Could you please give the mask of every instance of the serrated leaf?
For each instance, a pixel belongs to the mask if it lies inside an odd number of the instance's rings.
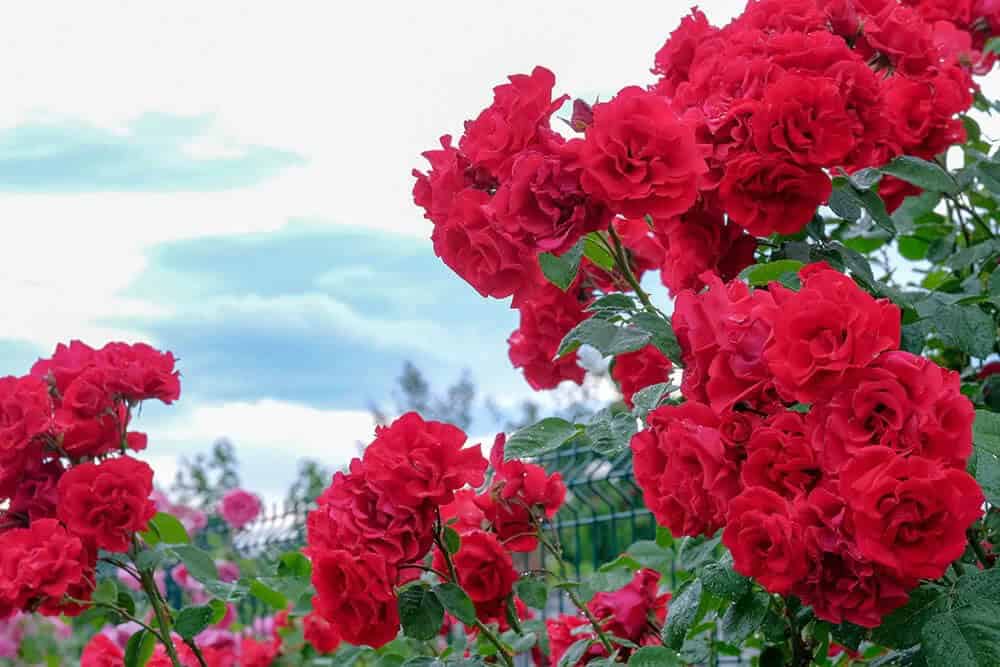
[[[459,551],[461,544],[461,538],[458,532],[450,526],[446,526],[443,531],[443,537],[446,548],[450,554],[455,554]]]
[[[534,457],[559,448],[579,433],[581,428],[563,419],[555,417],[550,417],[518,430],[511,435],[506,442],[504,454],[506,461],[528,457]]]
[[[288,599],[280,592],[258,579],[252,579],[249,584],[249,593],[266,604],[277,611],[285,610],[288,606]]]
[[[939,588],[932,586],[921,586],[911,592],[909,600],[906,605],[883,618],[882,623],[872,631],[872,639],[875,643],[893,648],[906,648],[920,642],[921,629],[927,621],[948,607],[948,598]]]
[[[650,646],[641,648],[633,653],[627,664],[631,667],[680,667],[685,664],[675,652],[663,647]]]
[[[178,545],[170,549],[178,559],[185,564],[188,573],[198,581],[204,584],[218,581],[219,577],[217,568],[212,558],[205,551],[190,545]]]
[[[1000,413],[996,413],[988,410],[976,410],[973,428],[974,442],[977,448],[981,448],[995,455],[1000,456]]]
[[[400,619],[405,635],[410,638],[425,641],[434,638],[440,630],[444,616],[444,609],[441,603],[433,591],[423,584],[408,586],[399,593],[398,604]]]
[[[667,382],[650,385],[634,393],[632,397],[633,409],[633,413],[637,419],[644,420],[648,414],[658,407],[662,402],[677,387]]]
[[[962,305],[954,304],[938,309],[930,319],[933,328],[946,346],[953,347],[976,358],[985,358],[991,354],[997,337],[997,330],[993,318],[977,305]]]
[[[595,572],[579,584],[579,597],[585,601],[589,601],[596,593],[617,591],[630,583],[634,577],[634,573],[629,569],[620,568],[608,570],[600,570]]]
[[[690,583],[671,601],[666,621],[662,633],[663,640],[666,645],[676,650],[680,650],[687,634],[695,620],[701,600],[702,592],[702,584],[700,580],[695,579]]]
[[[586,638],[578,640],[571,645],[569,647],[560,659],[558,663],[558,667],[570,667],[577,664],[587,651],[593,642],[591,639]]]
[[[156,644],[156,636],[144,629],[133,634],[129,639],[126,645],[123,661],[124,667],[143,667],[148,662],[154,651]]]
[[[615,262],[613,257],[609,251],[598,240],[600,237],[598,232],[593,232],[584,236],[583,243],[583,251],[585,256],[596,265],[607,271],[613,270],[615,266]]]
[[[561,357],[574,351],[582,345],[589,345],[605,356],[615,355],[640,349],[649,344],[652,338],[651,334],[635,326],[623,325],[617,325],[606,320],[592,317],[581,322],[568,332],[561,342],[557,352],[557,357]]]
[[[946,171],[936,164],[913,156],[901,156],[881,168],[882,172],[912,184],[924,190],[946,193],[954,193],[957,189],[957,183]]]
[[[970,458],[969,463],[969,472],[973,475],[983,491],[987,501],[995,506],[1000,504],[1000,458],[983,448],[977,447]]]
[[[723,616],[720,629],[728,642],[739,645],[760,628],[766,616],[770,603],[770,597],[766,592],[758,590],[750,590],[728,608]]]
[[[705,590],[712,594],[725,600],[736,600],[742,598],[750,589],[751,583],[749,579],[738,573],[732,568],[732,556],[727,552],[720,561],[707,564],[703,569],[700,576]]]
[[[772,282],[777,281],[786,273],[796,273],[802,268],[803,263],[796,260],[785,259],[761,264],[753,265],[744,271],[745,277],[749,284],[755,286],[765,286]]]
[[[542,253],[538,256],[541,269],[546,278],[554,285],[563,291],[567,290],[576,278],[583,253],[583,241],[582,239],[560,256],[549,253]]]
[[[92,597],[95,603],[106,605],[112,605],[116,604],[118,595],[118,588],[115,580],[110,578],[101,580],[94,590]]]
[[[462,588],[452,582],[447,582],[435,586],[433,591],[444,608],[462,623],[469,625],[474,624],[476,620],[476,610],[472,601]]]
[[[681,365],[681,350],[675,334],[672,328],[671,322],[658,314],[647,311],[642,311],[634,315],[630,321],[636,327],[650,335],[650,342],[676,365]]]
[[[186,607],[179,612],[175,620],[174,629],[182,638],[190,640],[207,628],[210,624],[215,613],[211,606],[204,606]]]
[[[598,298],[585,309],[589,312],[612,314],[627,313],[635,310],[636,306],[635,301],[631,296],[621,293],[613,293]]]
[[[668,547],[661,546],[657,541],[644,540],[636,542],[626,549],[626,554],[637,562],[643,567],[653,569],[665,574],[670,572],[673,567],[674,559],[673,551]]]
[[[705,538],[707,537],[684,537],[681,541],[678,550],[678,563],[681,568],[685,570],[692,570],[713,559],[713,555],[715,548],[721,543],[721,537]]]
[[[933,617],[924,625],[921,634],[921,648],[928,667],[982,667],[988,665],[1000,665],[1000,606],[986,601],[977,601],[967,606],[956,608]]]
[[[610,458],[624,451],[629,445],[630,440],[637,430],[637,423],[635,417],[629,412],[612,413],[609,409],[605,408],[595,414],[585,428],[585,433],[593,449],[604,456]]]
[[[853,221],[859,219],[861,209],[866,210],[874,223],[888,232],[892,235],[896,235],[896,228],[885,207],[884,203],[878,194],[872,190],[860,190],[854,187],[847,179],[838,178],[834,180],[834,185],[829,204],[836,213],[848,220]]]
[[[545,610],[548,600],[548,589],[543,579],[529,576],[521,578],[515,583],[514,588],[516,594],[525,604],[536,609]]]

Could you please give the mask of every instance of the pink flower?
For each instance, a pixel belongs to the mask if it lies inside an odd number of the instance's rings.
[[[242,489],[233,489],[225,494],[219,506],[219,511],[222,517],[232,529],[239,530],[255,519],[261,512],[261,502],[257,496]]]

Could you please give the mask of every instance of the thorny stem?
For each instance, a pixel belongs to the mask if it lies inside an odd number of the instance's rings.
[[[509,648],[493,633],[491,629],[480,621],[477,616],[474,625],[496,648],[505,665],[509,667],[514,667],[513,654]],[[457,584],[459,583],[458,575],[450,554],[442,536],[443,526],[439,511],[437,511],[437,523],[434,533],[434,540],[447,565],[447,569],[452,581]]]
[[[640,301],[646,309],[652,312],[657,312],[648,295],[641,287],[632,270],[626,257],[623,245],[620,238],[614,229],[613,225],[609,225],[608,231],[613,244],[613,253],[615,260],[626,280],[635,292]]]
[[[191,639],[184,639],[185,644],[190,648],[199,662],[200,667],[209,667],[202,653],[193,638]]]
[[[165,608],[161,599],[151,572],[143,569],[140,573],[140,583],[154,610],[161,633],[160,638],[174,667],[183,667],[175,648],[171,635],[171,622],[169,613]]]

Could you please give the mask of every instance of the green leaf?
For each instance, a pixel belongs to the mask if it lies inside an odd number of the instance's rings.
[[[424,641],[432,639],[437,635],[443,622],[444,614],[444,609],[440,601],[432,590],[423,584],[415,584],[407,587],[400,592],[398,601],[399,613],[402,626],[405,635],[410,638]]]
[[[681,364],[681,349],[669,320],[656,313],[645,311],[634,314],[631,320],[633,325],[651,336],[650,342],[666,356],[676,364]]]
[[[585,428],[585,433],[592,449],[607,457],[613,457],[628,448],[630,440],[637,430],[637,423],[635,417],[629,412],[613,413],[606,407],[595,414]]]
[[[722,619],[720,628],[725,639],[729,642],[735,644],[740,644],[760,628],[766,616],[770,603],[770,597],[766,592],[758,590],[750,590],[728,608]]]
[[[905,181],[925,190],[946,193],[953,193],[957,191],[957,183],[946,171],[936,164],[913,156],[900,156],[881,169],[882,172]]]
[[[288,608],[288,600],[282,593],[267,585],[260,580],[255,578],[249,582],[249,593],[274,609],[279,611]]]
[[[211,606],[202,606],[186,607],[179,612],[175,621],[174,630],[184,639],[192,639],[208,627],[215,613]]]
[[[751,584],[750,580],[734,570],[732,566],[732,556],[727,552],[719,562],[710,563],[704,567],[700,576],[706,591],[725,600],[737,600],[741,598],[750,590]]]
[[[309,578],[311,574],[312,568],[310,561],[301,552],[293,551],[282,554],[279,559],[277,569],[278,576],[283,577],[288,577]]]
[[[981,600],[960,608],[956,608],[933,617],[924,625],[921,634],[921,645],[928,667],[980,667],[988,665],[1000,665],[1000,606],[987,601]]]
[[[626,549],[626,554],[643,567],[653,569],[665,574],[669,573],[673,567],[674,561],[674,555],[671,549],[661,546],[657,541],[644,540],[636,542]]]
[[[615,263],[614,258],[599,240],[600,236],[598,232],[592,232],[583,237],[583,252],[586,257],[596,265],[607,271],[613,270]]]
[[[592,312],[610,315],[617,315],[623,313],[628,313],[636,309],[636,302],[631,296],[621,293],[613,293],[598,298],[586,308],[587,311]]]
[[[995,455],[1000,456],[1000,413],[996,413],[988,410],[976,410],[973,428],[974,441],[977,448],[983,449]]]
[[[185,564],[189,574],[201,583],[214,582],[219,579],[218,571],[214,562],[210,555],[199,548],[189,545],[174,546],[171,550],[178,559]]]
[[[516,594],[525,604],[536,609],[545,610],[548,599],[548,589],[543,579],[539,577],[529,577],[520,578],[515,584],[514,589]]]
[[[464,624],[471,625],[476,622],[476,612],[474,604],[462,588],[452,582],[446,582],[434,587],[433,592],[447,611]]]
[[[538,258],[543,273],[548,280],[554,285],[565,291],[571,286],[577,275],[584,249],[582,239],[559,257],[550,253],[541,253]]]
[[[150,521],[148,530],[139,534],[146,543],[152,546],[160,542],[168,544],[190,544],[190,538],[182,523],[172,515],[158,511]]]
[[[156,636],[144,629],[135,633],[130,637],[125,650],[123,663],[125,667],[143,667],[151,657],[156,645]]]
[[[681,540],[678,552],[678,563],[681,568],[685,570],[692,570],[712,559],[715,548],[721,543],[721,537],[708,538],[704,537],[685,537]]]
[[[638,350],[649,344],[652,338],[651,334],[635,326],[620,326],[603,319],[592,317],[581,322],[568,332],[561,342],[557,352],[557,357],[561,357],[574,351],[585,344],[597,349],[604,357]]]
[[[841,645],[856,651],[867,634],[867,629],[846,621],[840,624],[831,626],[831,635],[834,641]]]
[[[227,605],[221,600],[214,599],[214,600],[209,601],[208,605],[212,611],[212,616],[210,620],[210,625],[218,623],[224,618],[227,611]]]
[[[688,632],[695,620],[701,600],[702,592],[702,584],[700,580],[695,579],[683,589],[678,596],[671,601],[666,622],[663,628],[662,637],[665,644],[676,650],[680,649]]]
[[[948,267],[957,270],[962,270],[967,269],[977,264],[990,260],[1000,253],[1000,240],[990,239],[965,248],[964,248],[947,260]]]
[[[883,200],[872,190],[860,190],[854,187],[846,178],[834,178],[834,187],[829,204],[836,213],[847,220],[854,221],[859,218],[861,209],[867,210],[874,223],[891,234],[896,235],[896,227],[886,210]]]
[[[461,538],[458,532],[450,526],[446,526],[443,531],[444,542],[449,554],[454,554],[459,551],[461,544]]]
[[[970,458],[969,463],[969,472],[973,475],[983,491],[987,501],[995,506],[1000,504],[1000,458],[983,448],[977,447]]]
[[[947,597],[942,590],[934,586],[924,585],[911,592],[910,599],[906,605],[883,618],[881,625],[872,630],[872,639],[875,643],[893,648],[906,648],[920,642],[920,635],[922,628],[927,621],[948,607]]]
[[[619,590],[632,581],[634,574],[631,569],[623,568],[600,570],[594,573],[579,584],[579,597],[585,601],[589,601],[597,592],[609,592]]]
[[[585,638],[576,641],[571,645],[560,659],[558,663],[558,667],[570,667],[577,664],[589,648],[593,640]]]
[[[753,265],[745,271],[746,280],[753,286],[765,286],[772,282],[777,280],[786,273],[796,273],[802,268],[803,263],[796,260],[784,259],[762,264]]]
[[[985,358],[991,354],[997,337],[997,330],[992,317],[977,305],[963,305],[953,304],[938,309],[930,319],[933,328],[946,346],[953,347],[976,358]]]
[[[652,646],[640,648],[630,658],[627,664],[632,667],[682,667],[684,664],[676,653],[664,647],[659,647]]]
[[[575,436],[581,431],[581,427],[557,417],[549,417],[515,432],[508,438],[505,448],[505,460],[511,460],[536,456],[557,449]]]
[[[650,385],[636,392],[632,397],[633,409],[633,413],[637,419],[644,420],[648,414],[657,408],[670,393],[677,388],[669,382],[667,382]]]
[[[100,581],[94,591],[92,597],[95,603],[106,605],[116,605],[118,594],[118,589],[116,581],[110,578],[107,578]]]
[[[882,174],[881,170],[874,168],[863,168],[852,174],[848,178],[851,184],[856,188],[860,190],[867,190],[874,186],[881,180]]]

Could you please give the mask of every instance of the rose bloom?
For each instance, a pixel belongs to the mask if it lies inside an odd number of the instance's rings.
[[[0,463],[22,457],[24,452],[32,441],[41,435],[49,428],[51,421],[52,405],[47,384],[29,375],[21,378],[8,376],[0,378]]]
[[[396,583],[396,571],[381,556],[373,552],[353,553],[341,550],[324,551],[313,559],[312,581],[317,594],[314,598],[314,608],[343,640],[355,645],[367,645],[377,648],[393,640],[399,631],[397,602],[393,587]]]
[[[483,531],[469,531],[462,535],[460,548],[451,558],[458,576],[458,583],[475,605],[478,617],[485,622],[498,619],[504,615],[504,606],[518,576],[513,566],[511,555],[500,543],[494,534]],[[434,568],[442,572],[448,569],[440,552],[436,549],[434,559]]]
[[[728,520],[723,533],[723,542],[733,555],[733,568],[744,576],[756,578],[770,593],[787,594],[796,583],[805,577],[808,567],[802,528],[796,521],[796,510],[790,501],[765,486],[747,488],[730,502]]]
[[[914,456],[905,458],[886,447],[869,447],[857,455],[841,472],[841,492],[853,512],[855,535],[859,549],[865,556],[897,573],[900,578],[940,578],[951,563],[963,554],[966,544],[966,529],[982,515],[983,494],[975,480],[963,470],[943,467],[938,462]]]
[[[695,140],[693,129],[678,118],[665,98],[632,85],[622,90],[611,101],[593,105],[593,122],[586,130],[586,139],[572,141],[568,149],[576,151],[583,171],[581,182],[586,191],[624,217],[642,217],[647,214],[657,218],[666,218],[680,214],[689,209],[697,199],[699,178],[707,172],[707,167]]]
[[[312,612],[303,617],[304,639],[321,655],[333,653],[340,645],[341,639],[332,625],[316,612]]]
[[[747,457],[742,466],[741,477],[744,487],[765,487],[789,499],[811,490],[821,478],[822,472],[813,443],[808,434],[804,416],[794,411],[781,411],[771,416],[752,433],[745,446]]]
[[[807,265],[800,272],[802,286],[798,293],[773,282],[770,288],[776,303],[769,316],[773,324],[773,333],[765,355],[779,391],[786,399],[807,403],[826,398],[843,383],[848,371],[869,365],[881,352],[898,348],[900,343],[901,320],[899,308],[886,299],[876,299],[863,290],[849,277],[822,263]]]
[[[606,651],[593,632],[584,632],[582,628],[590,625],[586,618],[575,615],[562,615],[556,618],[550,618],[545,621],[549,640],[549,649],[550,659],[553,664],[559,664],[567,650],[574,644],[582,639],[586,638],[594,640],[587,649],[581,659],[569,667],[581,667],[595,658],[606,657]]]
[[[84,648],[80,661],[80,667],[122,667],[124,659],[124,651],[117,644],[104,634],[95,634]]]
[[[95,463],[78,464],[63,474],[58,483],[59,503],[57,511],[59,518],[73,533],[92,542],[99,548],[114,552],[128,551],[134,533],[146,530],[149,522],[156,512],[155,505],[149,498],[153,488],[153,470],[145,463],[126,456],[122,456]]]
[[[378,426],[374,440],[365,451],[362,459],[367,480],[375,486],[393,502],[404,507],[419,507],[425,503],[446,504],[453,500],[455,491],[467,485],[476,487],[482,484],[487,463],[481,452],[481,445],[465,448],[467,437],[463,431],[452,425],[435,421],[425,421],[414,411],[401,416],[388,426]]]
[[[336,473],[331,484],[317,499],[317,508],[310,513],[307,520],[308,550],[314,552],[337,548],[347,550],[373,550],[383,555],[387,561],[394,563],[412,562],[424,556],[429,550],[433,541],[432,528],[434,519],[433,506],[429,501],[415,506],[399,505],[391,501],[388,496],[367,482],[365,466],[359,458],[351,461],[349,474]]]
[[[635,435],[631,441],[636,480],[643,491],[645,501],[659,523],[667,527],[676,535],[709,535],[725,525],[728,503],[740,490],[737,468],[728,459],[718,428],[718,418],[708,406],[690,401],[678,406],[663,406],[651,412],[647,419],[649,426]]]
[[[594,616],[604,622],[603,627],[609,633],[617,637],[622,637],[636,643],[642,643],[652,634],[655,639],[655,632],[651,631],[649,617],[651,613],[662,622],[666,614],[666,606],[671,594],[658,595],[658,589],[661,576],[656,570],[645,568],[635,573],[632,581],[616,591],[596,593],[588,606]]]
[[[672,368],[672,363],[659,349],[652,345],[648,345],[641,349],[616,356],[611,371],[612,378],[617,382],[622,393],[625,402],[629,409],[634,408],[632,398],[636,392],[654,384],[668,382]]]
[[[473,489],[461,489],[455,493],[455,499],[450,503],[439,508],[442,519],[460,533],[470,530],[483,530],[486,519],[484,512],[478,505],[479,497]]]
[[[767,236],[773,233],[792,234],[801,230],[812,218],[818,207],[827,202],[832,191],[832,185],[828,176],[819,167],[804,167],[784,158],[752,152],[748,152],[731,158],[727,163],[725,173],[719,187],[721,201],[731,220],[756,236]]]
[[[234,530],[240,530],[259,516],[262,508],[261,501],[256,495],[242,489],[237,488],[229,491],[224,495],[219,505],[219,513],[227,524]]]
[[[529,385],[536,390],[553,389],[566,380],[579,384],[583,382],[585,371],[577,362],[577,352],[555,358],[561,341],[570,330],[587,317],[582,305],[572,292],[566,293],[551,285],[531,293],[532,297],[519,305],[520,317],[519,328],[508,337],[509,358],[514,367],[522,370]]]

